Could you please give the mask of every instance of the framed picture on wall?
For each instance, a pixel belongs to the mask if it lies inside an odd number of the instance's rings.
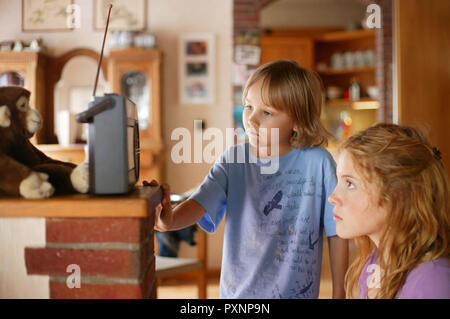
[[[72,16],[74,12],[73,4],[73,0],[22,0],[22,31],[71,31],[74,27],[74,22]]]
[[[105,29],[108,13],[109,5],[112,4],[110,19],[108,29],[110,30],[133,31],[143,31],[146,27],[146,15],[147,7],[146,0],[94,0],[94,29],[99,30],[103,30]]]
[[[181,104],[210,104],[214,103],[215,97],[215,60],[214,35],[211,33],[197,33],[193,34],[185,34],[180,37],[179,42],[179,95]]]

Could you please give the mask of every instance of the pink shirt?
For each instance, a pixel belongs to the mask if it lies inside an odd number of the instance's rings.
[[[446,258],[439,258],[420,265],[416,267],[411,271],[402,287],[396,297],[396,299],[450,299],[450,261]],[[376,254],[371,254],[362,270],[359,280],[359,299],[367,299],[367,292],[370,285],[376,285],[376,280],[373,280],[379,275],[374,272],[380,271],[376,263]],[[375,278],[370,278],[372,274]]]

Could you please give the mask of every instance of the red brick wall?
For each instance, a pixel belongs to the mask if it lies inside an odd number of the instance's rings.
[[[263,7],[278,0],[234,0],[233,7],[233,40],[234,46],[241,44],[259,45],[260,25],[260,12]],[[233,85],[233,96],[240,95],[244,88],[240,85]],[[234,101],[235,106],[240,105],[240,98],[235,98]],[[258,66],[249,66],[250,70],[255,68]]]
[[[46,248],[25,248],[25,261],[28,274],[44,274],[50,276],[50,298],[156,298],[156,288],[154,278],[155,264],[153,240],[153,224],[152,219],[137,218],[69,219],[58,219],[52,218],[46,220]],[[80,267],[81,288],[70,288],[66,283],[67,279],[72,273],[67,271],[67,265],[75,264]]]
[[[234,33],[234,38],[243,33],[248,33],[259,34],[260,30],[259,22],[260,20],[260,16],[259,14],[262,8],[271,3],[278,0],[234,0],[233,9]]]
[[[378,113],[377,120],[381,122],[392,122],[393,94],[393,5],[392,0],[360,0],[363,5],[367,6],[373,3],[379,5],[381,9],[381,28],[377,29],[376,38],[377,48],[376,46],[377,60],[376,79],[377,85],[380,89],[380,108]]]

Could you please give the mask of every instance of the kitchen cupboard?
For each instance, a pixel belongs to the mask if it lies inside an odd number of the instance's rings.
[[[293,36],[263,36],[260,38],[261,54],[261,65],[271,61],[281,59],[279,58],[294,60],[307,69],[312,69],[314,64],[314,44],[312,39],[308,38],[301,38]]]
[[[380,104],[378,100],[378,90],[376,81],[375,30],[356,30],[354,31],[336,31],[315,36],[315,69],[322,79],[324,86],[325,100],[322,119],[327,128],[335,136],[330,146],[346,137],[354,134],[376,123],[377,119],[377,110]],[[356,82],[356,96],[352,96],[351,85]]]

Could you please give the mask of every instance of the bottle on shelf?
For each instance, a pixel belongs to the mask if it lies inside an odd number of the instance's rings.
[[[349,92],[350,100],[355,101],[360,99],[360,86],[357,79],[355,77],[351,79],[351,83],[349,88]]]

